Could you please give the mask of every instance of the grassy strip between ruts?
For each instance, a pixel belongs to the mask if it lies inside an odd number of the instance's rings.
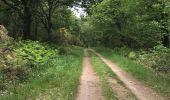
[[[99,76],[102,88],[102,92],[106,99],[107,100],[116,100],[118,99],[116,95],[115,91],[113,91],[108,81],[108,78],[112,78],[118,81],[118,84],[121,84],[123,87],[123,84],[111,70],[106,64],[105,65],[103,61],[102,63],[102,60],[98,57],[91,51],[89,49],[89,54],[90,60],[94,69],[98,76]],[[129,96],[133,96],[130,91]],[[134,98],[136,97],[131,97]]]
[[[72,48],[70,53],[66,55],[56,55],[56,58],[50,61],[46,64],[39,67],[44,67],[43,70],[37,71],[35,74],[34,78],[31,79],[27,82],[20,85],[15,86],[15,91],[16,93],[13,92],[13,86],[11,89],[7,90],[4,94],[0,96],[0,100],[26,100],[24,99],[32,100],[36,100],[34,99],[41,100],[74,100],[75,97],[77,92],[77,88],[79,84],[79,78],[81,73],[82,67],[83,49],[78,47],[73,47],[75,48]]]
[[[113,100],[117,99],[114,92],[112,90],[106,78],[109,77],[116,77],[113,73],[112,75],[112,71],[111,73],[108,67],[107,69],[107,65],[106,65],[100,60],[101,59],[97,57],[93,52],[89,50],[89,55],[92,66],[99,77],[100,79],[102,90],[103,95],[105,96],[106,100]]]
[[[97,52],[101,53],[104,56],[108,58],[118,65],[120,67],[131,74],[132,75],[136,78],[141,81],[145,84],[156,90],[158,92],[163,96],[169,98],[170,96],[170,89],[169,85],[170,83],[170,79],[166,77],[160,75],[148,68],[141,65],[136,62],[129,59],[116,54],[110,49],[108,48],[95,48]]]

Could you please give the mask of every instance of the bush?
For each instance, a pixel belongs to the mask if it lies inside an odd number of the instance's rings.
[[[156,65],[155,63],[152,67],[156,70],[160,72],[167,73],[169,73],[170,71],[170,55],[165,53],[161,53],[163,54],[159,54],[159,59],[155,59]]]
[[[165,73],[169,73],[170,71],[170,49],[167,48],[161,45],[158,45],[151,49],[147,50],[141,50],[135,51],[126,47],[116,48],[113,49],[113,52],[119,55],[123,55],[122,56],[130,58],[130,59],[138,61],[139,63],[149,67],[153,69],[158,72]]]
[[[138,56],[137,61],[141,63],[142,64],[154,69],[155,70],[163,73],[167,73],[170,72],[170,54],[169,56],[170,52],[170,49],[167,48],[162,46],[163,45],[159,45],[155,47],[149,51],[141,51],[139,54],[139,58]]]
[[[6,81],[7,83],[11,81],[11,80],[18,79],[20,81],[25,81],[27,79],[28,75],[25,64],[21,59],[17,58],[16,57],[16,53],[12,50],[4,50],[0,52],[1,57],[0,58],[1,59],[0,62],[1,63],[0,68],[1,75],[4,76],[0,79]]]
[[[130,54],[133,50],[129,48],[125,47],[122,47],[120,48],[117,47],[112,50],[117,54],[127,57],[129,56],[129,52]]]
[[[136,53],[133,51],[132,51],[128,54],[128,58],[133,59],[137,58],[136,57]]]
[[[54,49],[45,43],[41,43],[37,41],[33,41],[27,40],[29,41],[20,41],[19,45],[18,43],[18,48],[16,49],[15,50],[17,54],[17,57],[22,58],[22,60],[24,60],[27,64],[32,66],[37,65],[42,65],[52,58],[56,56],[58,52],[57,49]]]
[[[24,67],[14,67],[8,66],[10,67],[4,67],[1,71],[4,76],[3,78],[5,78],[3,80],[10,82],[12,80],[13,81],[17,79],[18,80],[22,82],[26,81],[26,80],[28,77],[28,70],[27,72],[26,67],[22,66]]]
[[[59,49],[59,54],[62,55],[68,54],[70,52],[70,48],[67,46],[60,46]]]
[[[77,45],[81,46],[82,44],[82,43],[79,37],[71,33],[68,29],[64,27],[65,28],[59,28],[61,29],[57,30],[55,34],[53,34],[53,37],[52,42],[56,43],[60,45],[66,44],[71,45]]]
[[[10,45],[14,43],[13,38],[12,38],[8,36],[8,32],[6,28],[2,25],[0,25],[0,49],[3,49],[11,46],[13,45]]]
[[[12,38],[8,36],[8,32],[7,31],[4,27],[0,25],[0,90],[5,90],[7,86],[6,85],[12,82],[12,83],[17,80],[20,81],[24,81],[26,80],[28,75],[27,70],[25,64],[21,59],[16,57],[16,52],[14,51],[15,45],[16,47],[15,42]]]

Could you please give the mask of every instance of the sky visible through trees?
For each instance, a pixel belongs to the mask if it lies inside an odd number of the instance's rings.
[[[87,15],[85,11],[83,10],[86,8],[77,7],[75,6],[70,9],[75,13],[73,14],[77,15],[75,16],[79,18],[82,16],[86,16]]]
[[[95,50],[107,58],[119,65],[118,67],[131,74],[136,79],[153,89],[163,97],[170,97],[169,93],[170,89],[169,85],[170,81],[170,11],[170,0],[0,0],[0,100],[23,100],[29,98],[31,100],[49,98],[55,99],[57,98],[66,100],[70,98],[74,100],[76,95],[82,68],[83,54],[83,48],[90,48]],[[104,94],[109,100],[113,98],[117,99],[110,86],[106,79],[111,76],[118,81],[119,81],[114,74],[93,52],[89,51],[89,56],[94,68],[101,80]],[[133,98],[136,98],[132,95]]]

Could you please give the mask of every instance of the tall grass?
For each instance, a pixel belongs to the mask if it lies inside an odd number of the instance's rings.
[[[75,97],[77,90],[78,85],[79,83],[79,79],[81,71],[82,67],[81,69],[82,64],[83,52],[82,48],[81,48],[75,47],[77,48],[72,48],[69,54],[65,55],[56,55],[56,57],[44,65],[38,67],[42,67],[43,70],[32,72],[32,76],[33,76],[29,81],[16,86],[15,85],[16,91],[16,93],[13,92],[13,87],[9,88],[3,95],[0,95],[0,100],[23,100],[28,99],[30,100],[41,99],[39,100],[44,99],[51,100],[55,99],[64,100],[73,100]]]

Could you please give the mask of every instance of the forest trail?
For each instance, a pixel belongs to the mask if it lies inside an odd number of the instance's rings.
[[[163,97],[162,97],[156,93],[156,92],[144,85],[138,81],[132,76],[126,72],[124,71],[116,65],[109,60],[105,58],[101,55],[95,51],[93,49],[92,51],[101,58],[103,62],[107,64],[111,69],[118,77],[126,86],[126,87],[130,89],[133,94],[140,100],[164,100]]]
[[[92,68],[92,64],[91,66],[87,51],[85,48],[84,53],[83,67],[83,71],[80,79],[80,84],[78,89],[78,93],[76,99],[77,100],[104,100],[104,97],[102,96],[101,87],[100,89],[99,79],[95,73]]]

